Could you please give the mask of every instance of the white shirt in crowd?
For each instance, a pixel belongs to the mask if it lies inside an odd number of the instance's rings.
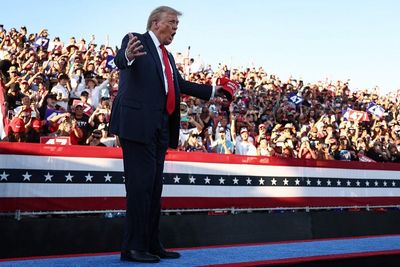
[[[249,141],[251,140],[246,141],[242,141],[241,138],[239,137],[240,139],[237,139],[235,149],[235,154],[241,155],[256,156],[257,154],[257,150],[255,146]],[[250,140],[250,137],[249,138]]]
[[[104,90],[108,90],[107,86],[110,80],[106,79],[99,85],[91,89],[86,88],[85,90],[89,93],[88,101],[87,102],[95,108],[98,106],[100,101],[101,95],[100,93]]]
[[[80,82],[78,85],[79,77],[79,76],[74,74],[70,76],[71,86],[72,90],[71,91],[71,97],[78,98],[79,98],[81,94],[85,89],[85,79],[82,74],[82,77]]]
[[[62,99],[68,99],[69,97],[69,93],[67,88],[58,83],[58,84],[51,89],[51,93],[58,95],[56,96],[61,96]],[[64,101],[57,101],[57,103],[55,103],[64,109],[67,110],[68,108],[68,102]]]

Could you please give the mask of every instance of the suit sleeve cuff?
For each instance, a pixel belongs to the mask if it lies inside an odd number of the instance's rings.
[[[127,56],[127,49],[125,49],[125,57],[127,61],[127,65],[130,66],[131,66],[135,59],[134,59],[130,61]]]
[[[216,86],[212,86],[212,94],[211,92],[210,100],[213,100],[215,96]]]

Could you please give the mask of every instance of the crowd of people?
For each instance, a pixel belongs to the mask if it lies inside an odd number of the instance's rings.
[[[223,98],[215,98],[209,101],[184,96],[180,104],[181,122],[179,150],[272,157],[324,160],[352,160],[386,162],[400,162],[400,116],[399,112],[400,90],[386,95],[381,94],[378,88],[358,90],[351,90],[349,81],[331,81],[327,80],[310,83],[292,77],[284,80],[260,67],[236,68],[221,64],[214,69],[197,59],[191,59],[179,52],[175,57],[178,68],[186,79],[199,83],[214,84],[219,77],[228,77],[242,85],[232,103]],[[65,44],[57,37],[50,39],[49,31],[45,29],[29,35],[26,27],[6,29],[1,25],[0,39],[1,81],[3,89],[3,115],[7,117],[7,134],[2,141],[21,142],[44,142],[50,138],[66,137],[71,145],[119,146],[118,139],[107,132],[113,99],[118,91],[119,73],[112,61],[116,51],[107,44],[97,46],[94,35],[87,43],[84,39],[77,40],[73,37]]]

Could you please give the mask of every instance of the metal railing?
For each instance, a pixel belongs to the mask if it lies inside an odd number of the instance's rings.
[[[192,213],[202,213],[219,214],[217,213],[230,214],[250,213],[257,212],[266,212],[270,213],[275,212],[304,212],[319,211],[323,210],[327,211],[332,210],[338,211],[361,210],[369,211],[379,209],[391,209],[400,210],[400,205],[357,205],[353,206],[334,206],[308,207],[286,207],[264,208],[238,208],[234,207],[228,208],[215,208],[193,209],[166,209],[161,211],[163,215],[180,215]],[[104,215],[105,218],[125,217],[125,210],[87,210],[65,211],[37,211],[31,212],[18,210],[14,212],[0,213],[0,216],[7,217],[12,217],[17,220],[21,220],[24,217],[58,216],[93,215]]]

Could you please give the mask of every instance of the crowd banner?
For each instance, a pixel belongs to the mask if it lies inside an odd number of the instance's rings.
[[[188,209],[261,208],[320,207],[393,206],[400,205],[400,164],[333,161],[295,160],[250,156],[226,155],[210,153],[193,153],[168,151],[164,171],[163,209]],[[125,209],[125,196],[123,167],[121,150],[117,148],[31,144],[0,142],[0,212],[84,211]]]

